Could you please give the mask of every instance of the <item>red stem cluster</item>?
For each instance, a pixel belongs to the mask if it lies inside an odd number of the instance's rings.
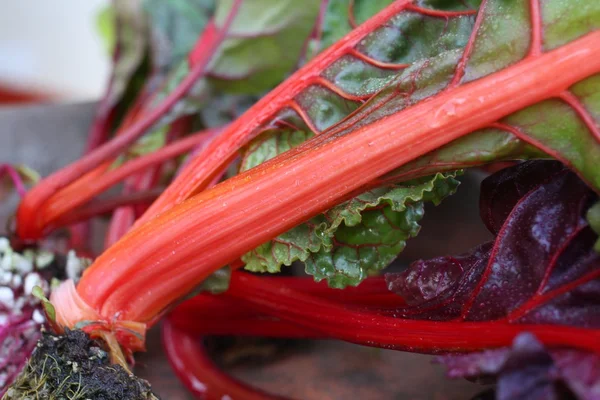
[[[203,149],[123,238],[117,241],[88,269],[76,290],[62,290],[53,300],[61,310],[59,324],[72,327],[90,313],[102,327],[151,325],[174,302],[190,292],[216,269],[236,261],[246,252],[357,193],[391,170],[479,129],[494,126],[502,118],[526,107],[555,96],[574,101],[563,93],[569,86],[600,71],[600,60],[592,56],[600,50],[600,32],[594,32],[545,54],[540,51],[539,25],[533,24],[532,48],[525,59],[498,72],[466,84],[460,83],[482,15],[476,19],[474,32],[447,90],[403,110],[345,133],[345,121],[322,133],[299,147],[207,190],[243,145],[261,133],[282,108],[291,108],[311,126],[310,120],[294,98],[309,85],[319,85],[354,101],[365,99],[344,93],[320,76],[324,67],[349,54],[367,60],[354,49],[365,36],[406,8],[438,17],[432,10],[417,9],[409,0],[398,0],[324,52],[264,98],[219,135],[217,131],[202,132],[174,142],[157,151],[109,171],[110,162],[170,110],[205,72],[216,47],[221,43],[236,12],[232,12],[221,29],[210,22],[190,58],[193,70],[165,101],[149,111],[137,113],[114,139],[95,149],[84,158],[49,177],[26,197],[18,209],[18,233],[22,239],[39,239],[48,229],[75,222],[122,206],[151,202],[157,193],[145,191],[85,204],[91,197],[116,182],[158,166],[173,157],[203,145]],[[373,346],[429,353],[476,350],[507,345],[519,333],[528,330],[548,345],[569,345],[600,352],[600,332],[588,329],[537,325],[516,325],[504,320],[493,324],[477,322],[442,322],[400,319],[389,316],[403,300],[388,292],[381,278],[369,279],[358,288],[337,292],[299,278],[265,279],[234,271],[227,294],[216,297],[201,295],[177,307],[164,327],[165,346],[178,375],[201,397],[209,386],[211,396],[265,399],[270,398],[217,372],[192,334],[241,334],[308,338],[327,337]],[[108,242],[112,243],[130,227],[136,215],[129,212],[117,218]],[[369,62],[383,69],[401,69],[405,66]],[[532,5],[532,18],[537,22],[539,10]],[[196,385],[202,372],[204,386]],[[234,0],[234,11],[242,0]]]

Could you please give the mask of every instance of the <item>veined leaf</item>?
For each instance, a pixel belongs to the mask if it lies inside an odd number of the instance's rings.
[[[216,3],[212,0],[177,1],[157,4],[154,0],[145,0],[154,27],[155,62],[169,70],[166,81],[153,102],[160,103],[188,76],[198,54],[188,55],[197,43],[201,43],[198,38],[212,17],[216,30],[225,30],[224,35],[214,53],[209,55],[211,62],[206,72],[186,95],[152,132],[142,137],[134,147],[133,152],[138,155],[154,151],[164,145],[167,131],[164,126],[182,116],[196,114],[204,108],[218,108],[218,103],[229,102],[227,93],[242,93],[246,96],[234,96],[236,102],[247,103],[256,95],[280,82],[297,64],[299,56],[318,12],[319,0],[311,0],[307,2],[262,0],[229,0]],[[210,26],[203,35],[212,35]],[[195,52],[204,50],[201,45]]]
[[[228,93],[252,95],[259,95],[283,80],[286,74],[292,71],[297,64],[305,42],[307,41],[319,10],[319,0],[312,0],[300,3],[292,0],[277,1],[271,0],[226,0],[217,2],[213,17],[214,26],[209,27],[203,34],[207,36],[213,35],[215,31],[222,31],[223,36],[213,54],[209,54],[210,63],[206,71],[186,96],[162,122],[166,123],[186,114],[194,114],[209,103],[209,99]],[[166,87],[156,101],[160,101],[188,75],[196,60],[203,52],[200,39],[195,50],[187,59],[183,60],[171,74]]]
[[[430,201],[437,205],[447,196],[453,193],[458,185],[454,174],[437,174],[432,177],[375,188],[357,196],[300,225],[251,251],[242,257],[247,269],[256,272],[279,272],[282,265],[290,266],[295,260],[305,262],[306,272],[318,280],[327,279],[330,286],[342,288],[348,285],[356,286],[370,274],[381,270],[391,263],[404,248],[408,238],[416,236],[420,229],[419,223],[424,213],[424,203]],[[245,171],[302,143],[313,135],[301,131],[285,130],[274,130],[271,135],[262,135],[249,145],[240,164],[240,170]]]
[[[107,102],[114,105],[118,102],[125,92],[132,77],[143,61],[148,44],[147,35],[147,21],[141,7],[141,0],[128,1],[118,0],[113,4],[115,29],[116,34],[114,52],[114,63],[112,76],[109,87],[107,91]]]
[[[140,83],[146,76],[146,56],[148,48],[148,37],[147,20],[141,5],[141,0],[115,0],[112,5],[101,12],[98,21],[99,28],[108,48],[111,52],[113,64],[108,86],[96,109],[96,114],[90,132],[87,145],[87,152],[93,149],[108,139],[114,124],[114,120],[118,121],[122,118],[126,108],[130,106],[141,87]]]
[[[163,70],[167,70],[178,65],[187,57],[214,12],[215,0],[172,0],[167,2],[158,0],[143,0],[144,8],[148,14],[151,25],[153,51],[152,51],[154,67]]]
[[[203,34],[208,36],[213,34],[212,28],[206,26],[212,18],[216,30],[223,30],[224,35],[213,54],[206,54],[211,60],[210,65],[194,86],[169,114],[149,133],[140,138],[130,151],[130,155],[142,155],[156,150],[165,144],[168,124],[182,116],[196,114],[206,107],[213,108],[212,103],[228,102],[224,92],[243,93],[247,95],[241,101],[247,104],[247,100],[280,82],[296,65],[303,45],[315,20],[319,5],[317,0],[306,2],[262,0],[234,0],[215,2],[211,0],[160,2],[146,0],[144,4],[152,24],[153,62],[154,69],[166,76],[160,79],[153,79],[152,86],[160,88],[152,103],[157,104],[164,100],[189,74],[199,52],[207,51],[200,45],[190,57],[190,52],[201,40]]]
[[[242,2],[238,13],[230,28],[228,36],[216,54],[207,75],[212,86],[230,93],[241,93],[257,95],[281,82],[297,66],[305,45],[315,24],[321,0],[309,0],[300,2],[292,0],[253,0]],[[218,26],[225,18],[235,0],[225,0],[218,3],[215,20]]]
[[[146,83],[147,95],[154,96],[152,103],[157,104],[164,100],[183,80],[189,72],[189,63],[188,56],[214,13],[215,0],[200,0],[186,1],[178,0],[166,2],[153,0],[143,0],[143,6],[147,13],[151,28],[151,50],[153,74]],[[135,157],[150,153],[166,145],[169,124],[184,115],[192,114],[198,111],[199,103],[192,107],[187,108],[181,107],[172,113],[168,119],[164,119],[138,140],[128,151],[127,158],[131,156]]]
[[[600,255],[592,249],[597,238],[584,218],[587,209],[598,197],[576,175],[556,161],[524,163],[501,171],[486,179],[482,185],[481,210],[483,220],[496,237],[493,242],[484,244],[464,255],[442,257],[413,263],[406,272],[386,275],[389,288],[402,296],[409,305],[394,311],[406,318],[448,321],[487,321],[500,324],[558,324],[581,328],[599,328],[598,295],[600,276]]]
[[[214,0],[172,1],[166,2],[151,0],[142,0],[139,6],[146,10],[149,27],[146,39],[150,44],[150,50],[152,69],[152,74],[144,84],[144,93],[140,95],[150,98],[154,96],[153,104],[157,104],[169,95],[185,77],[189,71],[187,58],[214,12],[215,5]],[[187,109],[180,109],[172,114],[169,119],[164,119],[147,133],[130,146],[126,154],[121,156],[112,166],[117,167],[127,160],[154,152],[166,144],[170,123],[183,115],[195,113],[199,110],[194,107]],[[145,106],[152,109],[152,103]]]
[[[306,59],[310,60],[321,51],[327,48],[346,35],[359,24],[364,22],[395,0],[328,0],[322,2],[319,18],[311,39],[307,47]]]
[[[478,7],[456,11],[441,10],[430,3],[398,0],[319,55],[235,121],[191,163],[118,246],[104,254],[81,282],[78,289],[89,304],[109,315],[127,305],[129,313],[122,316],[144,321],[219,267],[228,264],[252,249],[369,187],[378,178],[403,165],[481,129],[519,125],[519,131],[510,129],[510,133],[552,156],[567,161],[596,188],[600,186],[593,161],[600,152],[598,140],[591,123],[594,88],[589,79],[600,73],[600,34],[597,30],[599,4],[591,0],[577,2],[587,14],[561,12],[561,24],[549,24],[548,10],[565,6],[564,1],[487,0]],[[267,130],[279,127],[303,131],[308,127],[316,137],[209,190],[202,191],[246,143]],[[399,29],[416,20],[416,26],[428,27],[431,22],[439,29],[438,41],[421,43],[412,38],[401,42],[411,50],[411,43],[420,43],[426,50],[388,53],[377,62],[378,53],[368,47],[391,26]],[[583,128],[572,132],[531,117],[530,108],[552,106],[557,102],[567,109],[568,125]],[[362,93],[336,76],[338,71],[357,65],[376,72],[380,85],[360,86]],[[161,299],[132,293],[134,288],[148,281],[157,282],[168,271],[185,274],[187,279],[164,284]],[[122,252],[141,245],[145,249],[119,264],[120,274],[128,274],[127,282],[117,276],[106,278],[105,268]],[[557,45],[549,34],[564,24],[579,27],[566,43]],[[581,84],[593,95],[574,95],[584,107],[575,108],[564,91],[583,93],[576,85]],[[140,274],[136,268],[150,253],[158,261]],[[153,228],[169,231],[145,245]],[[551,108],[548,119],[562,108]],[[363,94],[369,99],[363,105],[360,99]],[[188,239],[191,233],[204,240]]]
[[[97,32],[101,39],[103,43],[104,47],[108,54],[112,54],[116,45],[115,9],[110,5],[108,5],[101,9],[98,13],[96,17],[96,28]]]
[[[258,103],[234,123],[194,161],[153,205],[148,217],[202,190],[214,174],[239,148],[258,136],[275,128],[309,131],[318,136],[314,145],[357,131],[382,126],[392,114],[401,125],[404,114],[416,105],[435,98],[448,98],[444,105],[431,112],[436,121],[430,130],[443,130],[445,125],[460,118],[460,111],[478,102],[483,105],[488,97],[483,94],[468,101],[456,94],[466,85],[486,78],[493,79],[508,67],[528,64],[548,53],[596,31],[600,25],[600,4],[590,0],[579,0],[575,6],[577,11],[568,11],[564,1],[507,0],[466,1],[402,0],[394,2],[317,57]],[[498,114],[499,118],[474,124],[469,135],[462,134],[446,144],[373,183],[374,185],[506,159],[556,158],[575,169],[592,186],[600,188],[600,172],[592,166],[600,164],[600,104],[597,84],[600,76],[588,72],[583,79],[572,82],[561,91],[543,91],[525,106]],[[324,17],[323,40],[352,26],[352,14],[384,5],[385,1],[369,2],[331,1]],[[478,116],[492,115],[483,111]]]

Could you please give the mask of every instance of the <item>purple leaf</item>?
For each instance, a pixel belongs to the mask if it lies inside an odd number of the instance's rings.
[[[600,357],[596,354],[564,349],[546,350],[532,334],[524,333],[517,337],[511,347],[463,355],[449,355],[437,357],[436,361],[447,366],[450,378],[462,377],[477,380],[496,380],[496,400],[521,400],[578,398],[585,400],[600,400]]]
[[[597,236],[586,223],[585,213],[597,197],[576,175],[555,162],[526,162],[502,171],[483,181],[481,194],[482,217],[492,232],[498,235],[493,242],[482,245],[465,255],[415,262],[403,273],[386,275],[390,289],[405,298],[408,306],[397,311],[405,317],[416,319],[482,321],[500,321],[504,323],[557,324],[588,328],[600,328],[600,255],[592,249]]]

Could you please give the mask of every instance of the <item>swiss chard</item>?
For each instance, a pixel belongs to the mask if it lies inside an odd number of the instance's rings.
[[[329,128],[327,136],[339,136],[377,122],[425,99],[440,98],[455,92],[432,112],[436,119],[430,122],[432,130],[443,130],[447,123],[457,118],[461,108],[472,110],[463,104],[486,101],[485,94],[461,98],[459,87],[487,76],[492,77],[507,67],[527,62],[597,29],[599,10],[593,2],[583,1],[578,8],[582,12],[565,12],[563,2],[518,1],[507,5],[501,0],[491,0],[482,2],[447,2],[440,6],[426,1],[397,1],[337,42],[260,101],[247,113],[230,126],[223,136],[204,152],[205,157],[198,157],[151,208],[147,217],[203,189],[214,174],[243,145],[266,130],[292,126],[318,134]],[[600,138],[597,126],[598,104],[594,89],[597,78],[593,69],[577,86],[578,78],[550,96],[548,91],[533,101],[471,130],[475,139],[463,139],[459,145],[460,154],[442,162],[455,168],[506,158],[538,157],[551,155],[577,168],[593,185],[599,182],[591,166],[598,161],[598,142]],[[561,118],[562,135],[557,128],[548,134],[547,126],[558,126],[551,118]],[[564,15],[560,23],[554,23],[555,15]],[[545,115],[531,121],[530,115]],[[371,101],[355,111],[366,99]],[[429,155],[430,160],[437,161],[436,155]],[[348,120],[335,125],[350,114]],[[340,2],[332,2],[329,7],[334,7]],[[381,2],[373,2],[373,10]],[[575,142],[588,145],[574,146]]]
[[[77,286],[68,281],[51,294],[60,328],[79,328],[106,341],[115,359],[125,363],[119,348],[127,353],[144,348],[144,332],[179,299],[195,291],[206,278],[225,265],[275,271],[297,259],[306,261],[310,273],[334,286],[353,285],[388,264],[417,231],[424,201],[437,202],[455,190],[454,170],[496,161],[551,157],[560,161],[523,165],[501,172],[483,185],[482,217],[497,239],[465,255],[418,262],[401,275],[389,276],[392,288],[403,295],[405,303],[389,307],[357,307],[234,271],[226,297],[287,322],[276,327],[278,333],[289,333],[291,324],[303,325],[302,335],[319,334],[365,344],[426,352],[467,351],[508,346],[519,333],[530,331],[546,346],[572,346],[598,352],[597,306],[598,253],[593,250],[598,225],[597,208],[591,208],[600,190],[600,30],[600,5],[597,1],[527,0],[428,0],[299,2],[258,0],[264,10],[243,0],[220,1],[193,49],[169,74],[160,90],[131,108],[117,135],[79,161],[47,178],[23,198],[17,214],[17,233],[23,240],[40,238],[46,231],[107,208],[105,204],[85,203],[107,186],[184,151],[193,143],[202,146],[127,234],[98,257]],[[287,72],[306,61],[305,65],[238,117],[209,142],[194,135],[157,149],[109,171],[110,163],[151,128],[160,137],[171,131],[184,113],[196,113],[211,97],[220,100],[234,92],[256,95],[278,82]],[[240,172],[213,187],[241,152]],[[245,327],[257,321],[246,317]],[[169,123],[169,130],[155,130]]]
[[[248,87],[244,92],[259,93],[281,80],[288,71],[294,67],[315,19],[319,9],[317,0],[302,4],[291,1],[280,1],[264,0],[263,6],[273,11],[259,20],[246,18],[249,13],[255,13],[260,9],[244,0],[221,1],[209,22],[204,26],[204,12],[211,10],[207,2],[187,4],[195,10],[196,18],[185,15],[180,3],[170,3],[166,8],[179,15],[178,20],[183,18],[191,21],[189,25],[196,29],[204,27],[204,31],[186,58],[180,61],[181,53],[169,54],[155,42],[154,77],[146,82],[146,90],[130,110],[116,137],[101,147],[93,149],[89,155],[50,177],[42,184],[33,189],[20,208],[23,217],[19,226],[21,237],[34,239],[59,226],[56,221],[70,210],[85,203],[99,193],[99,189],[91,190],[88,186],[104,173],[114,159],[139,139],[143,142],[142,155],[166,143],[164,126],[187,114],[195,113],[207,103],[212,90]],[[254,52],[269,52],[273,56],[256,59],[252,69],[248,69],[247,59]],[[190,31],[169,38],[182,47],[190,43]],[[265,24],[280,24],[275,31],[265,31]],[[163,77],[165,71],[164,58],[169,58],[167,76]],[[291,56],[283,59],[279,55],[285,49]],[[118,183],[105,178],[105,185]],[[159,18],[160,26],[166,22]],[[240,53],[238,49],[244,49],[245,55]],[[163,16],[159,11],[155,18]],[[263,82],[261,87],[257,82]],[[154,88],[158,83],[159,89]]]
[[[492,29],[488,27],[495,9],[502,6],[501,2],[484,3],[489,14],[481,13],[477,28],[474,14],[456,2],[451,9],[433,13],[406,3],[397,15],[385,16],[393,23],[371,31],[359,45],[349,40],[344,47],[327,51],[320,57],[317,70],[303,69],[289,81],[296,93],[283,84],[275,97],[268,100],[268,114],[251,112],[261,106],[257,104],[246,116],[266,119],[256,128],[242,117],[200,155],[151,207],[147,216],[158,210],[162,200],[169,201],[171,194],[178,190],[181,197],[203,188],[201,180],[211,163],[227,162],[239,145],[258,134],[244,152],[242,171],[317,134],[351,114],[349,120],[325,133],[329,136],[346,134],[345,123],[353,130],[366,119],[372,122],[441,91],[447,91],[459,84],[485,76],[487,72],[472,72],[479,68],[489,68],[487,46],[507,46],[507,36],[519,48],[533,47],[519,30],[505,34],[515,24],[525,24],[536,10],[527,9],[527,4],[513,5],[511,11],[517,16]],[[577,95],[561,93],[559,102],[550,101],[491,124],[376,179],[369,185],[383,186],[441,171],[447,171],[505,159],[547,158],[551,154],[567,163],[571,162],[547,147],[546,141],[555,147],[572,146],[565,135],[548,136],[549,125],[559,126],[553,118],[560,118],[563,131],[579,137],[578,142],[591,139],[590,148],[562,148],[562,152],[580,164],[581,172],[588,164],[588,173],[595,174],[592,165],[598,160],[596,123],[593,116],[598,106],[592,95],[584,94],[580,88],[594,85],[594,78],[573,88],[588,106],[589,114],[579,104]],[[297,259],[307,262],[307,270],[321,280],[326,277],[339,286],[360,281],[367,270],[350,255],[343,255],[335,262],[335,250],[315,261],[309,254],[331,246],[319,231],[319,223],[313,220],[309,226],[303,225],[256,249],[244,257],[249,269],[275,271]],[[325,15],[324,32],[340,30],[352,20],[332,11],[343,2],[331,2]],[[502,65],[509,65],[538,51],[520,54],[504,49]],[[359,1],[353,10],[364,14],[377,8],[374,2],[368,7]],[[399,32],[407,32],[419,39],[407,42]],[[447,108],[450,116],[456,106],[449,103],[441,107],[439,114]],[[339,60],[329,61],[326,56],[330,53],[342,55]],[[549,12],[560,5],[546,4],[544,10]],[[273,110],[273,101],[282,104],[280,112]],[[522,132],[524,123],[531,132],[530,138]],[[550,40],[536,45],[552,47],[554,42]],[[533,124],[527,121],[528,115],[537,116]],[[486,33],[485,40],[478,37],[479,30]],[[356,111],[357,106],[367,99],[371,100]],[[374,59],[365,59],[364,54],[371,55]],[[543,136],[540,143],[536,131]],[[378,235],[386,235],[384,227]],[[213,175],[206,172],[206,180]],[[592,7],[591,14],[599,12]],[[573,107],[574,113],[565,106]]]
[[[481,128],[508,124],[522,116],[525,129],[518,130],[518,137],[548,150],[559,141],[563,147],[559,155],[596,187],[597,177],[593,162],[600,150],[594,131],[588,123],[594,114],[584,112],[583,106],[566,112],[583,117],[561,135],[560,129],[547,131],[546,118],[528,119],[534,109],[549,118],[573,103],[563,102],[566,88],[593,87],[594,77],[600,70],[600,60],[592,56],[600,45],[599,34],[579,13],[568,14],[586,28],[571,35],[568,43],[558,46],[548,35],[541,37],[541,27],[547,20],[534,2],[516,2],[509,10],[512,18],[498,21],[493,16],[500,6],[499,1],[491,0],[483,3],[475,18],[473,9],[460,11],[425,10],[407,1],[397,1],[317,57],[234,122],[219,136],[234,144],[231,134],[246,141],[250,137],[244,133],[279,113],[281,105],[297,104],[307,86],[312,89],[315,79],[322,83],[322,66],[328,67],[340,57],[367,43],[364,36],[381,34],[378,29],[389,20],[402,21],[406,18],[456,21],[471,26],[462,48],[439,52],[435,57],[419,59],[388,81],[383,89],[347,118],[301,145],[190,199],[182,204],[143,223],[97,259],[77,288],[82,301],[97,312],[91,314],[97,319],[116,314],[124,321],[150,322],[171,302],[190,291],[210,273],[279,234],[367,188],[379,177],[402,165]],[[185,197],[191,193],[178,185],[182,182],[194,192],[197,181],[207,178],[192,162],[163,195],[163,201],[175,191]],[[503,34],[514,35],[515,24],[530,34],[524,39],[522,35],[511,36],[524,51],[493,65],[485,60],[505,48]],[[217,140],[207,147],[214,152],[197,158],[202,166],[231,157],[230,147],[216,149]],[[319,132],[322,128],[319,117],[303,120]],[[581,5],[593,15],[598,10],[595,1]],[[136,255],[119,256],[129,248],[137,248]],[[561,98],[559,109],[553,108],[554,98]],[[586,102],[589,96],[580,101],[593,109],[594,101]],[[63,314],[65,324],[72,325],[75,321]],[[545,2],[544,6],[560,7],[562,3]],[[152,260],[147,270],[138,266]],[[160,227],[162,235],[154,235],[155,227]],[[165,273],[178,278],[164,280]],[[162,207],[160,198],[152,207]],[[152,291],[140,290],[144,287],[152,287]]]

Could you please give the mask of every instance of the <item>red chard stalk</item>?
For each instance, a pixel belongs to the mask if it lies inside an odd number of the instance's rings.
[[[280,161],[277,158],[198,195],[136,228],[98,258],[81,281],[76,292],[66,287],[54,293],[53,300],[59,308],[59,323],[73,327],[83,320],[99,320],[109,324],[131,321],[144,324],[151,323],[172,302],[189,292],[212,272],[266,241],[344,199],[379,176],[480,127],[485,126],[530,104],[539,102],[549,88],[556,94],[598,70],[600,66],[588,61],[584,68],[580,64],[588,59],[599,38],[592,34],[551,52],[524,61],[486,78],[464,85],[371,124],[364,125],[350,134],[337,136],[335,130],[328,132],[329,140],[318,137]],[[563,73],[550,83],[545,82],[555,62]],[[472,96],[483,101],[462,101]],[[71,307],[60,306],[63,301],[70,301]],[[400,151],[408,146],[412,152]],[[528,84],[515,85],[516,81]],[[451,113],[444,111],[451,106]]]
[[[212,368],[202,348],[190,344],[190,335],[230,334],[312,338],[335,338],[365,345],[428,353],[467,352],[501,349],[505,362],[490,372],[501,380],[513,373],[512,361],[531,349],[549,368],[562,362],[552,349],[568,347],[595,353],[600,351],[597,308],[598,255],[600,163],[600,3],[594,0],[546,0],[358,1],[229,0],[203,9],[185,41],[161,24],[158,11],[148,13],[154,30],[152,71],[112,137],[79,160],[43,180],[25,195],[17,211],[16,232],[21,241],[37,240],[59,228],[116,210],[107,241],[110,246],[94,261],[77,284],[69,279],[51,293],[57,330],[68,335],[78,329],[105,343],[114,361],[126,367],[134,351],[145,350],[145,332],[184,298],[210,289],[219,276],[230,285],[216,294],[203,293],[173,311],[164,332],[171,361],[177,366],[184,352],[197,354],[194,368],[177,372],[189,384],[207,367],[206,379],[212,389],[197,396],[226,396],[223,387],[229,385],[243,397],[266,398],[261,392],[232,381]],[[507,161],[516,166],[501,170],[482,183],[481,215],[495,239],[463,255],[415,262],[406,271],[377,278],[372,276],[390,264],[419,231],[425,203],[437,204],[457,189],[460,169]],[[344,294],[293,278],[264,279],[237,270],[242,267],[255,272],[274,272],[297,261],[305,263],[307,273],[335,288],[346,288]],[[96,195],[125,180],[125,191],[117,197],[97,199]],[[167,39],[175,43],[168,58],[157,45]],[[109,114],[103,111],[96,122],[104,131]],[[522,346],[523,331],[536,337]],[[163,4],[176,15],[192,14]],[[189,323],[188,315],[196,315],[203,324]],[[102,106],[116,106],[109,93]],[[561,384],[573,381],[562,369]],[[459,369],[462,377],[480,375]]]
[[[463,47],[419,59],[388,81],[372,98],[347,117],[297,148],[197,195],[138,226],[98,258],[75,290],[65,288],[55,293],[54,300],[59,304],[67,299],[78,307],[59,307],[59,323],[72,327],[84,320],[98,321],[102,324],[150,324],[174,301],[189,292],[213,271],[235,260],[245,253],[313,216],[354,195],[393,170],[481,129],[501,129],[569,164],[594,187],[598,187],[597,172],[591,161],[598,157],[600,143],[589,123],[595,114],[585,111],[583,104],[593,107],[597,104],[588,97],[567,102],[592,84],[600,70],[600,60],[593,55],[600,50],[600,35],[592,28],[572,34],[571,40],[558,39],[535,1],[517,3],[511,11],[521,32],[513,38],[522,51],[508,54],[502,64],[488,65],[485,54],[503,51],[505,42],[496,42],[493,35],[502,35],[509,26],[497,26],[494,18],[500,5],[494,1],[483,1],[476,16],[471,12],[451,13],[423,10],[408,2],[398,1],[361,27],[376,37],[384,22],[393,17],[395,22],[409,15],[428,21],[464,19],[468,32]],[[569,131],[569,136],[545,133],[546,119],[529,120],[533,109],[551,114],[561,112],[582,129]],[[333,61],[323,61],[324,54],[307,65],[288,81],[306,85],[306,80],[299,79],[306,71],[327,69]],[[268,108],[261,101],[241,118],[249,118],[277,108],[278,88]],[[219,137],[227,137],[237,128],[234,123]],[[370,42],[354,38],[355,47]],[[318,121],[306,120],[308,126],[319,126]],[[337,46],[355,37],[356,30]]]

